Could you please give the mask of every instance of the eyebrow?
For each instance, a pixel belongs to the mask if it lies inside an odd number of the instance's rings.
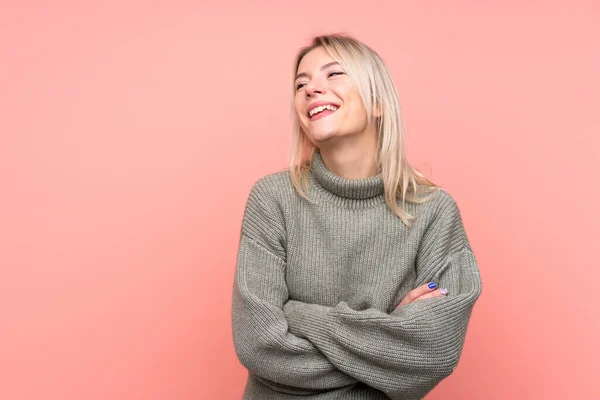
[[[320,67],[320,70],[324,70],[333,65],[338,65],[340,64],[336,61],[334,61],[323,65],[323,66]],[[300,73],[295,77],[295,81],[296,80],[301,77],[306,77],[310,76],[306,73]]]

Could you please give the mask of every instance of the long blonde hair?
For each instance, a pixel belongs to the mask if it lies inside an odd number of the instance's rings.
[[[369,125],[375,120],[377,127],[377,165],[383,176],[385,201],[391,209],[403,222],[406,226],[410,227],[415,217],[405,211],[406,203],[422,203],[428,200],[433,192],[440,188],[425,177],[406,161],[404,131],[398,94],[390,73],[383,59],[372,49],[360,41],[345,33],[315,36],[308,46],[301,48],[294,60],[292,78],[292,112],[293,128],[288,168],[292,184],[299,195],[311,202],[307,195],[309,188],[308,171],[312,167],[311,162],[314,154],[318,149],[305,135],[301,128],[293,106],[293,101],[296,91],[293,81],[298,71],[299,64],[304,56],[313,49],[322,46],[334,60],[341,64],[356,86],[366,108]],[[380,107],[381,117],[373,117],[373,107]],[[400,199],[402,206],[397,203]]]

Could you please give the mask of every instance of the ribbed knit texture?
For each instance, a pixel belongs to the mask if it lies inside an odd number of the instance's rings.
[[[248,197],[242,223],[233,293],[232,324],[235,349],[240,361],[250,371],[243,396],[245,400],[327,399],[370,400],[389,398],[407,400],[421,399],[456,368],[461,354],[472,309],[481,292],[481,278],[456,202],[446,191],[438,190],[430,201],[423,204],[407,204],[407,211],[417,217],[413,227],[408,229],[384,202],[382,174],[354,181],[340,177],[328,169],[317,151],[309,177],[311,204],[296,194],[290,181],[288,171],[273,173],[259,179],[253,186]],[[449,296],[416,301],[394,309],[411,289],[431,281],[449,289]]]

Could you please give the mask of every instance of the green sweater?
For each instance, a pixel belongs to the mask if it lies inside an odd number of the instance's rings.
[[[313,158],[313,170],[309,175],[311,204],[296,194],[286,171],[269,174],[255,182],[248,197],[242,222],[233,291],[232,318],[233,340],[238,358],[249,372],[243,396],[245,400],[326,399],[395,399],[410,400],[421,399],[456,368],[461,354],[472,309],[482,290],[480,274],[455,201],[445,190],[437,190],[430,201],[422,204],[407,204],[406,210],[417,217],[412,228],[408,229],[384,202],[382,174],[353,181],[336,175],[327,168],[318,151]],[[430,281],[449,289],[447,297],[419,300],[394,309],[409,291]]]

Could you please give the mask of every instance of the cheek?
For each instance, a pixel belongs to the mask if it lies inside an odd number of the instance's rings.
[[[366,110],[364,106],[360,97],[358,96],[353,96],[349,98],[347,110],[349,115],[348,116],[354,120],[362,120],[366,118]]]
[[[300,120],[302,120],[303,112],[303,106],[296,102],[294,104],[294,111],[296,115],[296,117]]]
[[[343,100],[346,110],[348,114],[348,117],[353,118],[357,117],[362,118],[363,114],[366,115],[362,101],[359,94],[354,88],[345,86],[338,87],[335,91],[337,96]]]

